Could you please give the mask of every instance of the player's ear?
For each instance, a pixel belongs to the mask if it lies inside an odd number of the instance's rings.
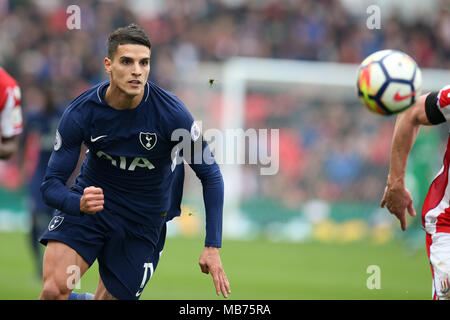
[[[104,60],[104,65],[105,69],[108,74],[111,74],[111,68],[112,60],[107,57],[105,57]]]

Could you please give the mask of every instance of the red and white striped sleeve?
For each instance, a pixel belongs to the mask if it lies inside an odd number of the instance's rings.
[[[17,135],[21,134],[23,129],[23,124],[21,104],[21,94],[19,86],[17,84],[4,87],[0,95],[0,123],[1,137],[6,138],[10,138]]]

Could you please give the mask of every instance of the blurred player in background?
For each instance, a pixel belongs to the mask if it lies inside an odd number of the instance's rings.
[[[0,144],[0,159],[5,160],[10,158],[18,149],[19,138],[17,137],[22,133],[23,127],[21,105],[21,94],[20,89],[15,79],[10,76],[5,70],[0,67]]]
[[[417,102],[409,109],[398,116],[395,126],[391,149],[390,168],[386,187],[381,203],[382,207],[386,206],[390,212],[399,219],[402,231],[406,230],[406,209],[411,216],[416,216],[410,191],[405,186],[405,176],[408,157],[422,125],[435,125],[450,121],[450,86],[446,86],[438,92],[434,92],[421,96]],[[426,244],[433,277],[433,299],[450,299],[450,193],[449,176],[450,154],[450,136],[449,138],[442,168],[431,184],[422,208],[422,224],[426,234]]]
[[[97,258],[99,265],[100,279],[95,295],[95,299],[139,299],[144,287],[153,274],[159,260],[164,245],[167,221],[180,214],[180,205],[184,172],[184,164],[178,164],[175,147],[180,146],[184,149],[200,144],[202,153],[212,156],[188,110],[176,96],[147,81],[150,70],[150,42],[143,29],[133,24],[117,30],[110,35],[108,42],[108,57],[103,61],[111,81],[104,82],[88,90],[73,101],[63,114],[57,131],[54,148],[41,189],[45,202],[57,210],[41,240],[46,246],[43,265],[43,286],[40,299],[67,299],[73,288],[68,285],[69,275],[66,270],[75,266],[81,276]],[[201,162],[186,159],[201,181],[206,212],[206,231],[205,248],[200,257],[199,263],[202,271],[212,275],[217,294],[221,293],[226,297],[230,290],[222,265],[218,249],[222,240],[223,180],[218,165],[214,162],[207,164],[202,157]],[[69,191],[66,187],[66,182],[76,166],[82,142],[89,150],[76,180]],[[173,141],[172,134],[176,129],[183,129],[188,133],[189,143]]]
[[[24,153],[20,160],[30,159],[29,155],[33,152],[35,161],[32,166],[23,164],[22,167],[27,177],[23,178],[27,181],[29,194],[29,206],[31,227],[30,232],[30,243],[38,275],[42,278],[42,258],[43,252],[38,240],[46,228],[55,210],[44,203],[40,190],[40,186],[43,180],[48,163],[52,152],[55,133],[62,113],[55,104],[55,99],[51,89],[47,87],[42,89],[42,103],[34,110],[26,116],[24,130],[21,140],[24,148],[21,148]]]

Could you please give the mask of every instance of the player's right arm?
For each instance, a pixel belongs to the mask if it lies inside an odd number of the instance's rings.
[[[76,167],[78,161],[83,139],[83,131],[70,108],[63,114],[56,135],[54,146],[54,150],[49,161],[46,173],[41,186],[42,197],[46,204],[63,212],[73,215],[79,215],[82,213],[92,214],[103,209],[104,202],[102,188],[88,187],[84,189],[83,195],[70,190],[66,186],[67,181]]]
[[[381,203],[381,207],[387,207],[389,211],[397,217],[400,222],[402,231],[406,230],[406,210],[412,216],[416,216],[412,197],[409,191],[405,186],[405,177],[408,157],[417,138],[421,126],[425,125],[427,126],[434,125],[447,121],[441,109],[439,98],[444,89],[439,92],[435,92],[422,95],[412,107],[398,116],[395,125],[391,147],[390,162],[390,167],[387,182]]]

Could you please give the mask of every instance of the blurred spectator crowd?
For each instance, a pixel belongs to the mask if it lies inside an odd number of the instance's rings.
[[[151,79],[167,89],[176,88],[179,79],[188,79],[201,62],[223,62],[234,56],[264,57],[358,63],[370,53],[383,48],[400,49],[412,55],[421,67],[450,69],[450,6],[443,0],[433,18],[426,16],[408,21],[399,19],[395,12],[382,12],[381,29],[369,30],[366,25],[367,12],[356,15],[349,12],[341,1],[333,0],[227,0],[104,1],[84,0],[0,0],[0,64],[17,79],[22,89],[24,115],[44,109],[50,91],[52,102],[61,108],[83,91],[106,78],[102,62],[106,54],[106,41],[109,33],[116,28],[136,21],[146,30],[152,43]],[[392,123],[377,120],[359,105],[349,105],[344,102],[320,101],[311,98],[298,100],[287,94],[250,93],[247,98],[247,126],[280,128],[280,175],[263,179],[272,179],[267,184],[255,185],[255,194],[271,194],[275,188],[288,204],[316,196],[332,201],[339,199],[359,199],[363,201],[378,201],[385,179]],[[67,7],[74,3],[81,8],[81,30],[68,30],[66,23],[68,18]],[[272,105],[283,105],[282,109],[264,114],[264,109]],[[350,106],[355,112],[346,111]],[[367,148],[368,142],[374,148]]]
[[[277,93],[259,92],[251,92],[247,98],[246,120],[249,127],[264,128],[279,128],[279,173],[274,176],[257,175],[257,168],[246,167],[244,176],[248,186],[245,192],[244,199],[250,199],[259,194],[269,198],[281,200],[284,205],[292,209],[298,208],[305,201],[313,199],[321,199],[330,203],[341,202],[377,203],[383,193],[389,162],[390,145],[393,131],[393,118],[385,119],[367,111],[351,96],[355,93],[349,87],[346,98],[336,99],[325,97],[292,93],[296,89],[286,90],[280,89]]]
[[[450,6],[443,1],[433,20],[427,16],[408,22],[397,19],[396,12],[381,12],[381,29],[369,30],[366,25],[367,13],[362,11],[360,16],[351,15],[338,0],[278,0],[248,1],[191,0],[115,1],[82,0],[78,1],[60,0],[0,0],[0,63],[18,79],[24,90],[24,107],[31,105],[34,99],[27,99],[27,93],[38,84],[47,83],[56,84],[62,88],[66,99],[70,99],[85,88],[105,78],[102,61],[106,54],[105,45],[109,33],[116,28],[137,21],[148,33],[153,46],[152,59],[152,78],[169,87],[177,78],[187,76],[197,63],[205,61],[223,61],[234,56],[271,57],[275,58],[316,60],[358,63],[371,52],[384,48],[401,49],[413,56],[421,67],[450,68]],[[75,3],[81,8],[81,30],[68,30],[66,22],[69,15],[66,11],[68,6]]]

